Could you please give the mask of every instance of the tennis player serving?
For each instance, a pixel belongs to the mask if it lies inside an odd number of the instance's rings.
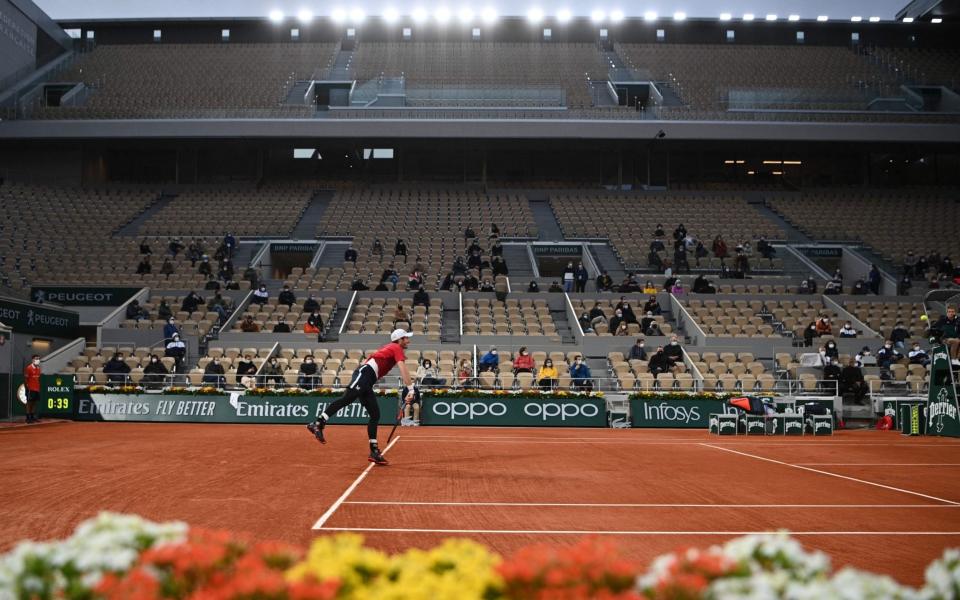
[[[373,388],[377,381],[387,375],[398,364],[403,385],[410,390],[405,401],[409,402],[413,399],[415,391],[412,380],[406,366],[404,350],[408,347],[413,334],[402,329],[395,329],[391,335],[391,342],[378,349],[355,371],[348,387],[340,398],[330,404],[315,421],[307,425],[307,429],[320,443],[325,444],[324,431],[328,418],[356,400],[367,410],[369,417],[367,428],[370,450],[369,461],[381,465],[389,464],[378,448],[377,435],[380,411]]]

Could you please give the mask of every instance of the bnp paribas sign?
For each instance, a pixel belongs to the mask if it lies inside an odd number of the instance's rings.
[[[927,412],[927,434],[945,436],[960,437],[960,408],[957,400],[950,359],[946,346],[941,344],[934,347],[930,371],[930,379]]]

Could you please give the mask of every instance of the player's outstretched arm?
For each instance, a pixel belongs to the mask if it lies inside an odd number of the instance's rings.
[[[408,401],[412,400],[414,396],[414,387],[413,382],[405,362],[398,362],[402,385],[408,389],[408,393],[406,399]]]

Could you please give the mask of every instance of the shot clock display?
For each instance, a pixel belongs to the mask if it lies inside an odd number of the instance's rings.
[[[38,411],[42,416],[72,418],[74,410],[74,382],[72,378],[58,375],[41,375],[41,404]]]

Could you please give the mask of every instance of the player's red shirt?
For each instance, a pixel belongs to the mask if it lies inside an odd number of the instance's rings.
[[[367,357],[367,362],[372,361],[376,363],[377,375],[381,377],[385,376],[398,362],[402,362],[406,360],[404,352],[398,343],[390,342]]]
[[[40,392],[40,382],[41,368],[30,363],[26,367],[24,370],[24,382],[27,389],[34,392]]]

